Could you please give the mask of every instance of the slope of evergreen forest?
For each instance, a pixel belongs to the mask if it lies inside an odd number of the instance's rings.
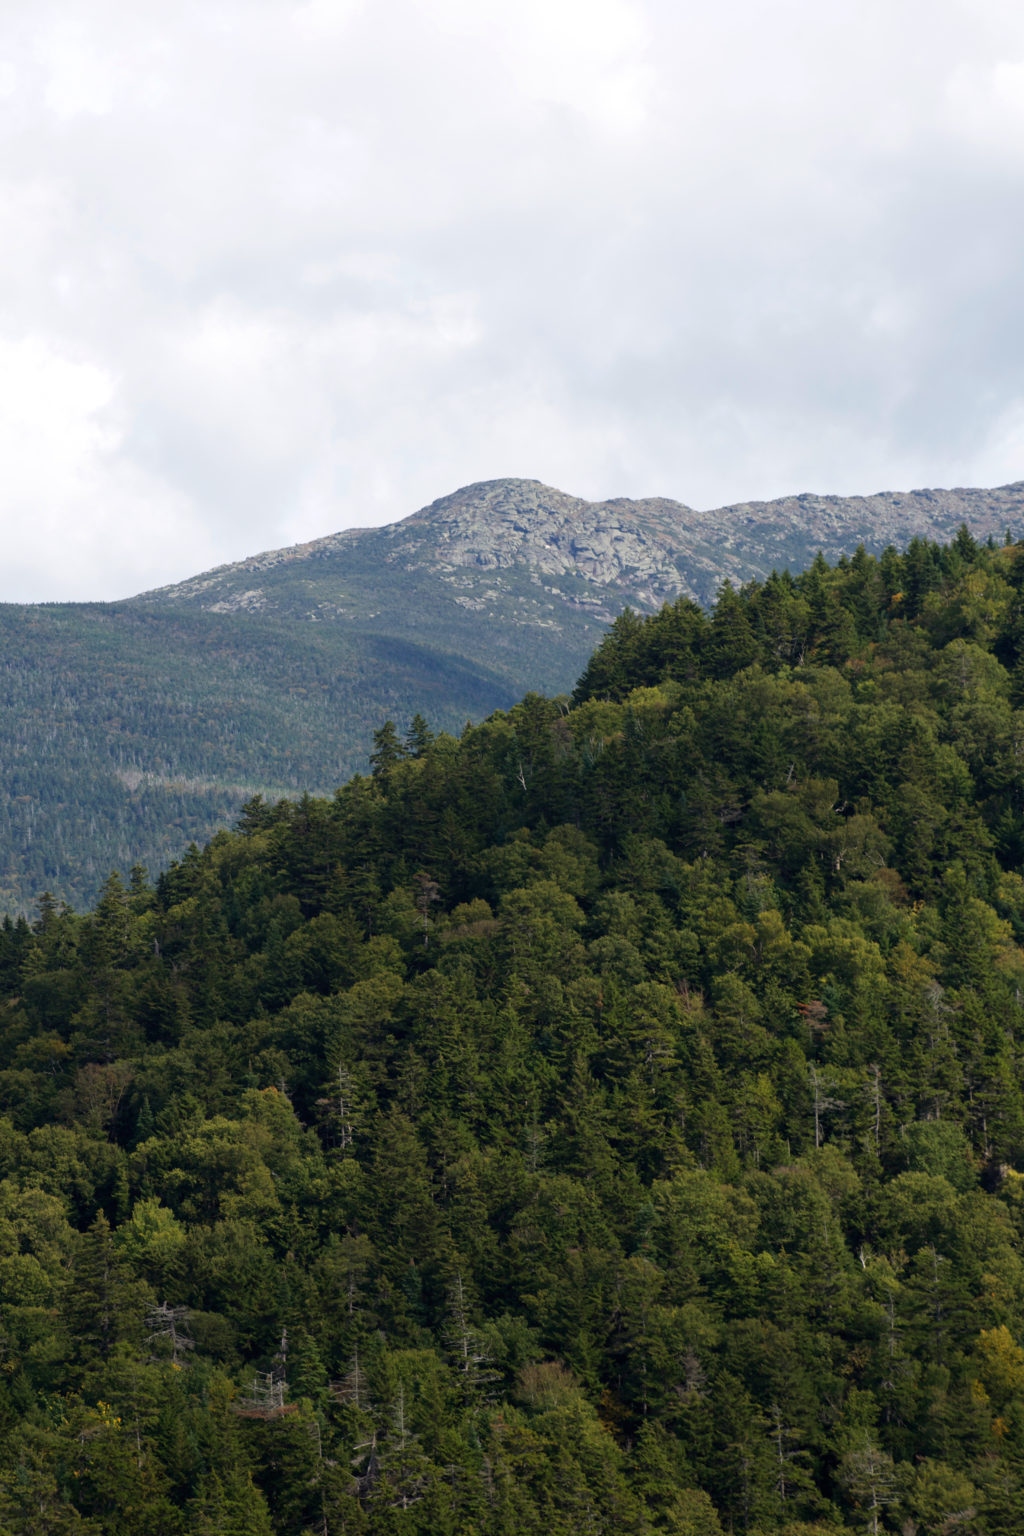
[[[384,711],[408,719],[418,707],[454,730],[515,699],[521,691],[499,667],[456,652],[436,633],[428,639],[272,618],[106,605],[0,606],[0,911],[29,912],[43,890],[80,907],[92,904],[110,870],[142,863],[155,871],[232,821],[255,791],[275,798],[304,791],[330,792],[360,767],[365,769],[372,732]]]
[[[802,1536],[848,1531],[1014,1536],[1024,1528],[1024,878],[1024,546],[977,547],[966,531],[947,549],[924,543],[723,592],[710,616],[688,601],[617,620],[568,703],[535,695],[454,737],[380,727],[371,771],[325,799],[249,800],[237,825],[148,882],[113,878],[85,916],[45,901],[34,923],[7,920],[0,931],[0,1532],[98,1535],[559,1536],[563,1533]]]

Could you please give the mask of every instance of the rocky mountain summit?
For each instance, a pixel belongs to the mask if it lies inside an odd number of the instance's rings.
[[[680,566],[687,554],[686,526],[697,514],[683,504],[663,499],[587,502],[533,480],[501,480],[468,486],[383,531],[394,546],[389,558],[412,566],[429,562],[437,568],[475,568],[496,571],[524,565],[543,577],[578,576],[595,585],[622,590],[643,607],[657,607],[687,588]]]
[[[727,577],[738,584],[778,567],[805,568],[820,548],[830,559],[853,551],[861,542],[874,553],[891,544],[901,547],[917,534],[944,542],[964,522],[978,538],[1024,535],[1024,481],[994,489],[921,490],[856,497],[801,495],[700,511],[668,498],[582,500],[533,479],[502,479],[469,485],[384,528],[348,530],[281,550],[267,552],[141,596],[141,603],[195,603],[212,612],[271,610],[311,618],[380,618],[383,592],[401,572],[443,584],[462,609],[503,617],[497,609],[511,573],[528,576],[544,593],[522,594],[513,621],[550,625],[562,609],[586,611],[606,623],[625,602],[650,610],[682,594],[707,604]]]

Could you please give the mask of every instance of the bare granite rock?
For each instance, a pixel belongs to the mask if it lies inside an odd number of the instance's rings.
[[[384,566],[457,585],[459,578],[528,571],[559,604],[593,609],[595,618],[605,619],[625,601],[649,610],[681,594],[709,603],[725,578],[740,583],[780,567],[805,568],[820,548],[832,560],[862,544],[875,553],[889,544],[904,547],[915,534],[946,542],[964,522],[976,537],[1024,536],[1024,481],[993,489],[931,489],[857,497],[805,494],[702,511],[662,497],[588,502],[531,479],[502,479],[466,486],[387,528],[348,530],[289,548],[266,552],[145,594],[135,601],[193,603],[214,611],[283,609],[266,577],[287,567],[319,586],[329,570],[335,576],[357,561],[361,569]],[[458,598],[462,609],[482,609],[501,593],[475,590]],[[356,591],[342,611],[358,618],[359,595]],[[326,617],[325,602],[319,599],[304,617]],[[570,578],[577,590],[563,591],[549,583]],[[579,584],[608,591],[588,599]]]

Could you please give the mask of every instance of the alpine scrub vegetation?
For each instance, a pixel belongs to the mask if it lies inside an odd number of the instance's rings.
[[[723,592],[710,616],[688,601],[616,621],[569,701],[532,696],[455,738],[388,723],[377,732],[372,770],[327,799],[247,803],[239,824],[158,877],[111,878],[86,916],[44,898],[35,923],[7,920],[0,932],[0,1532],[135,1536],[247,1533],[491,1536],[574,1534],[820,1536],[839,1530],[1012,1536],[1024,1528],[1024,878],[1024,546],[978,547],[965,531],[946,549],[925,542]]]

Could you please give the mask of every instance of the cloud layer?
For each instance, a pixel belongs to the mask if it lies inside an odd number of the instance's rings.
[[[181,0],[173,7],[92,0],[36,0],[13,15],[0,88],[0,449],[4,600],[117,597],[268,547],[398,517],[472,479],[527,474],[587,496],[668,494],[701,506],[804,490],[855,492],[929,484],[992,484],[1024,476],[1024,233],[1024,11],[1005,0],[720,1],[717,6],[664,0]]]

